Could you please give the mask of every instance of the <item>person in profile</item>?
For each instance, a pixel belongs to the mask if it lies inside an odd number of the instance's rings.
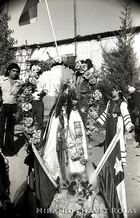
[[[118,129],[119,128],[121,127],[120,140],[120,144],[121,160],[123,165],[126,165],[126,147],[125,142],[124,129],[126,129],[126,131],[130,132],[134,130],[134,125],[132,122],[129,111],[128,110],[128,106],[127,101],[124,97],[121,91],[119,90],[115,87],[113,87],[112,92],[112,99],[108,101],[106,108],[106,109],[97,120],[97,122],[99,122],[102,126],[105,122],[106,124],[106,138],[105,142],[104,151],[106,151],[109,145],[112,140]]]
[[[127,211],[126,196],[125,192],[124,175],[124,168],[126,165],[126,149],[125,130],[130,133],[134,130],[134,126],[131,120],[130,114],[129,114],[127,101],[123,95],[122,91],[121,91],[116,87],[112,87],[111,93],[113,97],[108,102],[105,110],[96,121],[102,125],[106,124],[106,134],[104,148],[104,154],[107,159],[103,166],[99,176],[100,180],[100,191],[102,195],[106,201],[107,207],[108,207],[109,217],[115,217],[112,212],[112,208],[117,208],[117,211],[121,209],[122,213],[118,215],[121,217],[125,217],[125,211]],[[110,154],[109,152],[112,147],[113,149]],[[123,198],[123,203],[119,200]],[[122,184],[121,185],[119,189],[118,184]],[[107,158],[106,153],[108,156]]]

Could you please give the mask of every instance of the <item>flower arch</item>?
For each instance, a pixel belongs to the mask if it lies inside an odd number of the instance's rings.
[[[57,57],[53,58],[49,56],[49,59],[45,61],[38,61],[37,65],[41,73],[49,71],[53,67],[57,65],[61,65],[68,68],[73,70],[75,76],[75,80],[74,82],[76,86],[76,92],[80,105],[81,115],[84,122],[87,136],[91,138],[97,129],[96,124],[96,120],[98,116],[99,106],[100,108],[100,102],[102,98],[102,94],[98,88],[98,79],[99,75],[98,75],[96,70],[90,59],[82,60],[76,60],[76,56],[67,56]],[[35,121],[32,115],[32,102],[33,98],[32,94],[35,90],[37,81],[35,72],[30,71],[28,75],[28,79],[26,80],[19,93],[18,102],[18,113],[23,117],[24,123],[24,132],[29,144],[33,143],[39,151],[41,145],[42,139],[42,134],[41,130],[37,130],[35,125]]]

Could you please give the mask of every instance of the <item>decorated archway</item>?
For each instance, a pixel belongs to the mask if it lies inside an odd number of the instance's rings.
[[[61,85],[59,85],[56,91],[56,97],[61,90],[62,83],[66,83],[69,84],[69,87],[73,86],[75,90],[80,106],[81,114],[85,127],[87,136],[88,136],[89,140],[97,129],[96,124],[96,118],[97,120],[101,99],[102,101],[102,93],[98,89],[98,80],[99,76],[90,59],[82,60],[76,60],[75,56],[67,56],[57,57],[53,58],[49,56],[49,59],[45,61],[38,61],[37,65],[42,73],[51,70],[53,66],[61,65],[65,67],[73,70],[73,79],[69,81],[60,81]],[[18,103],[18,115],[22,116],[24,121],[24,132],[27,138],[28,138],[28,142],[39,146],[41,141],[42,134],[40,130],[36,130],[35,121],[32,115],[32,101],[33,99],[32,94],[36,88],[36,72],[30,71],[26,80],[19,94]]]

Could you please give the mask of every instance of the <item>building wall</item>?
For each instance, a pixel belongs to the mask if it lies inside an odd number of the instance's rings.
[[[77,45],[77,59],[80,60],[85,60],[89,57],[91,59],[95,67],[99,72],[100,70],[103,59],[102,58],[101,45],[105,47],[109,50],[114,47],[115,47],[115,37],[109,37],[107,38],[102,39],[99,41],[95,40],[78,42]],[[21,77],[24,81],[24,77],[26,77],[30,67],[27,61],[28,60],[44,60],[44,61],[48,59],[48,52],[51,57],[53,57],[57,56],[57,52],[56,47],[45,47],[40,49],[36,48],[33,53],[30,48],[24,49],[19,49],[17,52],[17,61],[19,64],[21,68]],[[49,91],[49,95],[51,96],[55,95],[55,90],[61,79],[66,81],[67,79],[72,78],[73,71],[69,69],[65,69],[64,67],[60,66],[55,66],[57,67],[53,67],[51,71],[44,72],[42,76],[42,79],[46,80],[47,86]],[[59,46],[58,47],[58,52],[60,56],[67,55],[74,55],[75,53],[75,44],[73,43],[71,44],[66,44]],[[140,34],[136,34],[134,38],[134,42],[133,44],[138,60],[138,65],[140,62],[140,48],[139,44],[140,40]]]

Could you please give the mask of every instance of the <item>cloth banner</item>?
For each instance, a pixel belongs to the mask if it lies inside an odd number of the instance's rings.
[[[45,208],[49,208],[49,207],[53,199],[54,195],[56,192],[56,188],[53,184],[51,180],[49,179],[48,175],[47,175],[38,161],[36,157],[35,158],[34,164],[35,166],[35,184],[36,196],[39,201],[40,208],[41,207]]]
[[[117,139],[115,142],[116,144],[113,149],[102,168],[99,174],[100,186],[100,188],[101,194],[105,201],[106,205],[107,209],[108,207],[109,217],[112,218],[127,218],[127,214],[126,197],[124,181],[124,171],[121,159],[120,144]]]
[[[30,24],[35,22],[37,18],[37,4],[41,1],[37,0],[27,0],[27,1],[23,10],[20,17],[19,22],[19,26],[24,26],[22,25]]]

